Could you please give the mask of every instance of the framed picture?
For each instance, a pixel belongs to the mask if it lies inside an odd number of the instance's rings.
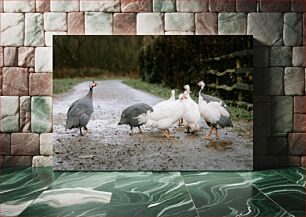
[[[125,170],[129,171],[140,170],[147,171],[238,170],[253,170],[253,36],[70,36],[56,35],[54,39],[53,53],[54,61],[54,98],[53,109],[54,131],[54,166],[56,170]]]

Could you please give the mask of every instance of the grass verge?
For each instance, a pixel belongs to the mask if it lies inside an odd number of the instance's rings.
[[[150,93],[157,96],[161,97],[165,99],[169,98],[170,96],[171,89],[162,85],[163,84],[152,84],[139,80],[125,80],[122,82],[136,89],[142,90]],[[252,111],[248,111],[247,109],[236,106],[229,106],[230,112],[233,120],[241,120],[252,121],[253,119],[253,115]],[[198,93],[193,93],[192,97],[197,103],[198,97]]]
[[[123,80],[123,83],[127,84],[129,86],[133,87],[133,88],[145,91],[157,96],[161,97],[165,99],[169,98],[171,95],[171,89],[168,88],[163,86],[162,84],[153,84],[149,83],[139,80]]]
[[[74,86],[80,83],[88,81],[96,80],[100,80],[119,79],[123,79],[123,77],[114,77],[102,76],[98,76],[96,77],[84,77],[68,78],[64,78],[58,79],[54,78],[53,81],[53,94],[59,94],[65,92],[69,90]]]
[[[64,78],[62,79],[53,79],[53,94],[59,94],[67,91],[71,89],[71,88],[79,83],[83,82],[88,80],[88,78]]]

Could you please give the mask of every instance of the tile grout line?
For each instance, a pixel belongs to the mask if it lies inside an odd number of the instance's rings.
[[[266,194],[260,190],[260,189],[255,186],[256,185],[250,184],[255,188],[261,193],[268,199],[283,210],[291,216],[295,216],[292,214],[279,204],[271,198]]]
[[[112,189],[111,196],[109,203],[108,202],[109,208],[107,212],[106,216],[108,216],[109,210],[110,212],[111,204],[112,200],[114,191],[115,189],[115,185],[117,181],[118,177],[118,171],[114,172],[116,173],[115,177],[116,176],[114,180],[114,184]]]
[[[196,213],[194,216],[199,217],[200,217],[200,216],[195,205],[190,193],[189,192],[187,187],[184,181],[183,177],[180,172],[179,173],[178,171],[180,180],[179,182],[175,181],[169,181],[169,183],[174,184],[176,187],[179,186],[183,188],[184,192],[188,193],[187,194],[185,198],[189,200],[190,199],[192,203],[195,206],[193,207]],[[159,202],[164,201],[164,200],[159,199],[151,201],[144,202],[145,203]],[[155,173],[153,172],[149,172],[151,173],[150,178]],[[136,202],[132,204],[141,204],[142,202],[138,203],[139,202]],[[164,182],[157,181],[158,184],[162,183]],[[182,180],[182,185],[180,185],[180,184]],[[169,201],[169,199],[166,199],[166,201]],[[172,174],[173,171],[171,171]],[[175,174],[176,172],[176,171],[174,172]],[[112,205],[110,205],[111,208]],[[111,204],[113,203],[109,203]],[[188,197],[189,195],[189,198]]]
[[[50,188],[50,187],[56,179],[57,179],[63,174],[61,174],[53,180],[52,181],[47,187],[43,190],[42,191],[36,198],[32,200],[32,202],[19,213],[18,216],[22,216],[22,213],[34,203],[46,190]],[[53,173],[54,175],[54,170]],[[62,171],[61,173],[63,173]]]
[[[182,174],[180,173],[182,172],[179,172],[181,177],[182,177],[183,182],[186,189],[188,193],[188,195],[189,195],[196,210],[196,212],[198,216],[199,217],[200,217],[198,210],[198,208],[197,208],[193,199],[189,191],[189,189],[186,185],[185,181]]]
[[[250,182],[251,186],[252,186],[256,189],[262,194],[269,200],[283,210],[291,216],[295,216],[289,212],[279,204],[271,198],[265,193],[262,191],[251,182],[249,180],[245,180],[238,172],[236,172],[242,179],[248,182]],[[252,173],[254,172],[253,170]]]
[[[57,177],[53,180],[52,179],[52,183],[47,187],[49,188],[46,188],[47,191],[54,182],[56,180],[66,172],[62,171],[61,171],[59,176]],[[53,173],[54,175],[54,170]],[[57,172],[57,171],[56,170],[56,172]]]
[[[306,188],[306,186],[301,185],[295,182],[294,180],[287,177],[283,175],[279,172],[277,170],[273,169],[273,171],[274,171],[280,175],[284,178],[290,181],[290,182],[294,182],[293,183],[298,185],[304,188]],[[304,180],[305,182],[305,177]]]

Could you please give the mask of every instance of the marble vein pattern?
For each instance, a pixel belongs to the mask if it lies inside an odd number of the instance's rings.
[[[38,197],[21,215],[26,216],[34,216],[37,212],[44,216],[105,216],[108,210],[112,194],[112,189],[116,179],[116,173],[114,172],[105,173],[101,172],[69,172],[59,173],[60,175],[58,179],[53,182],[51,186]]]
[[[111,197],[111,193],[94,190],[86,188],[66,188],[64,189],[48,190],[44,192],[20,215],[23,216],[34,216],[38,213],[43,216],[105,216],[108,209],[108,205]]]
[[[2,170],[0,181],[0,195],[1,199],[0,216],[7,216],[143,216],[267,216],[305,216],[304,209],[305,205],[304,198],[305,193],[304,168],[295,167],[283,169],[252,172],[55,172],[50,168],[15,168]]]
[[[0,15],[1,23],[1,27],[0,25],[1,31],[1,36],[0,45],[3,46],[23,46],[24,44],[24,36],[23,32],[25,27],[25,22],[24,15],[21,13],[1,13]]]
[[[254,185],[258,189],[275,202],[285,209],[286,211],[295,216],[305,216],[305,189],[302,185],[298,184],[290,179],[287,178],[282,175],[274,170],[267,170],[263,171],[258,171],[250,173],[242,173],[241,176],[246,180]]]
[[[35,96],[31,98],[31,109],[32,107],[31,114],[31,131],[33,132],[42,133],[46,133],[51,132],[52,128],[52,97],[41,97]]]
[[[37,198],[42,192],[48,188],[52,181],[56,179],[57,175],[52,172],[52,168],[25,168],[23,169],[7,169],[2,171],[1,174],[0,199],[1,198],[0,212],[0,216],[17,216]]]
[[[306,182],[305,178],[306,178],[305,174],[306,170],[300,167],[292,167],[294,168],[279,169],[275,171],[279,173],[283,176],[287,178],[304,187],[305,187]]]
[[[108,213],[109,216],[120,216],[124,215],[133,216],[198,216],[196,209],[179,172],[170,172],[166,173],[154,172],[123,173],[123,172],[118,174],[111,202],[110,210]],[[124,207],[131,207],[131,209],[127,209]]]
[[[288,213],[264,195],[247,181],[240,177],[237,173],[221,172],[204,172],[200,173],[194,172],[184,172],[182,175],[200,216],[288,216]]]

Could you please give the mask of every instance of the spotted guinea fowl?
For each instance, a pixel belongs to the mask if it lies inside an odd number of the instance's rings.
[[[233,126],[228,106],[226,105],[224,101],[218,98],[211,96],[205,94],[204,91],[205,84],[202,80],[198,84],[200,87],[198,105],[199,103],[199,110],[201,115],[208,125],[209,126],[211,127],[210,132],[206,135],[205,139],[210,139],[213,129],[217,130],[216,131],[216,139],[219,139],[218,128],[218,126],[222,128],[227,127],[231,127]]]
[[[93,81],[92,82],[89,86],[89,91],[87,95],[74,102],[73,103],[70,107],[67,114],[66,126],[66,129],[79,128],[80,132],[80,135],[83,135],[82,131],[82,127],[87,131],[88,131],[87,127],[86,127],[90,119],[93,112],[93,102],[92,98],[93,92],[93,88],[98,85]]]
[[[153,111],[153,108],[150,106],[144,103],[141,103],[137,104],[130,106],[123,110],[120,121],[119,121],[118,125],[126,124],[130,126],[130,135],[134,134],[133,133],[133,127],[138,127],[140,133],[142,132],[140,126],[146,123],[146,122],[148,118],[147,117],[148,113]]]

